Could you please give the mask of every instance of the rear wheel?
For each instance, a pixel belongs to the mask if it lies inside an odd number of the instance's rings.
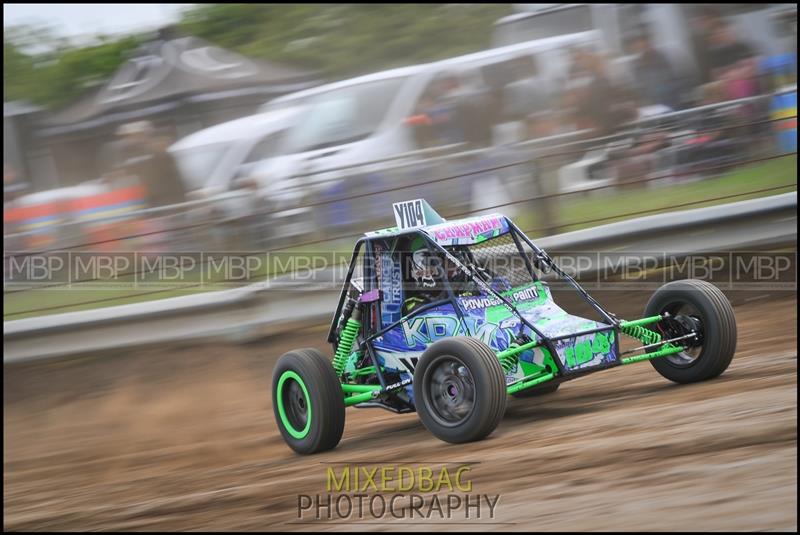
[[[286,443],[295,451],[302,454],[310,454],[333,449],[339,442],[343,433],[345,417],[345,407],[341,386],[329,360],[316,349],[297,349],[289,352],[280,357],[274,369],[272,381],[272,398],[274,415],[279,429]]]
[[[720,289],[705,281],[689,279],[671,282],[658,289],[652,296],[645,309],[646,316],[668,313],[669,317],[653,326],[662,335],[662,339],[675,338],[693,332],[697,333],[696,337],[683,342],[685,350],[679,353],[652,359],[651,364],[665,378],[678,383],[691,383],[707,380],[718,376],[726,370],[734,355],[737,341],[737,328],[732,307]]]
[[[422,354],[414,373],[414,398],[417,411],[425,427],[441,440],[452,443],[462,443],[483,439],[495,429],[504,416],[507,400],[505,375],[496,354],[484,343],[468,337],[453,337],[434,343]]]

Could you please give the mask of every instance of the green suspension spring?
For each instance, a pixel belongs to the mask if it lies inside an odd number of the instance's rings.
[[[509,373],[518,363],[520,353],[516,353],[509,355],[505,355],[501,354],[499,357],[499,360],[503,369],[505,373]],[[519,347],[519,344],[512,342],[507,349],[508,350],[513,349]]]
[[[332,362],[333,367],[337,375],[341,375],[344,371],[347,360],[352,351],[353,345],[361,325],[358,319],[350,317],[347,322],[341,333],[338,346]]]
[[[638,325],[621,325],[620,329],[623,333],[639,340],[646,345],[658,344],[661,340],[661,335],[654,331]]]

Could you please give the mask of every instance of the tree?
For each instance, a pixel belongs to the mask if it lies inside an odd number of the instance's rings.
[[[201,4],[184,12],[178,27],[183,33],[196,36],[251,57],[322,71],[327,78],[334,80],[391,68],[441,59],[484,49],[489,46],[494,21],[512,11],[510,4]],[[57,36],[51,28],[23,26],[4,29],[4,100],[25,100],[49,107],[58,107],[75,99],[89,88],[103,82],[125,61],[132,49],[145,39],[147,35],[135,35],[116,38],[98,36],[83,45],[77,45]]]
[[[213,4],[197,6],[186,13],[180,26],[187,32],[253,57],[283,62],[324,71],[333,80],[379,70],[441,59],[484,49],[489,46],[494,21],[511,12],[510,4],[345,4],[299,5]]]
[[[97,36],[89,44],[82,46],[72,46],[67,40],[57,37],[44,27],[18,26],[4,30],[4,100],[24,100],[51,107],[57,107],[73,100],[89,88],[101,83],[111,75],[125,60],[129,52],[138,45],[140,39],[135,36],[128,36],[114,39],[106,36]]]

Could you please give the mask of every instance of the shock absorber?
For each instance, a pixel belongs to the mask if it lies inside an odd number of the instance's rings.
[[[509,344],[507,348],[497,354],[501,365],[505,373],[507,374],[517,366],[523,352],[515,351],[517,349],[521,346],[528,344],[532,342],[531,337],[521,331]]]
[[[337,375],[341,375],[344,371],[347,360],[352,351],[353,345],[357,336],[361,326],[360,319],[360,310],[356,307],[351,316],[348,318],[339,338],[339,343],[332,362],[333,367]]]
[[[508,351],[518,348],[520,344],[516,342],[512,342],[504,352],[501,352],[498,356],[501,365],[503,369],[506,374],[511,370],[518,364],[519,358],[520,353],[516,352],[512,354],[508,354]]]
[[[645,345],[651,345],[656,344],[662,340],[660,334],[650,329],[637,325],[623,325],[620,326],[620,330],[625,334],[641,341]]]

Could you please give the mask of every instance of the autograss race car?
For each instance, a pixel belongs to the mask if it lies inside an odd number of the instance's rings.
[[[528,397],[555,392],[562,382],[607,368],[648,360],[663,377],[678,383],[692,383],[717,377],[727,368],[735,352],[737,336],[733,309],[721,290],[703,280],[679,280],[665,284],[652,294],[641,319],[621,320],[606,310],[506,217],[496,214],[445,222],[423,199],[394,204],[397,226],[368,233],[356,243],[328,336],[333,349],[332,360],[316,349],[297,349],[280,356],[272,376],[272,398],[275,417],[284,440],[297,453],[310,454],[335,448],[343,433],[346,406],[379,407],[399,413],[416,411],[425,427],[441,440],[456,444],[488,437],[503,418],[508,396]],[[564,280],[598,315],[597,321],[571,314],[554,303],[548,279]],[[631,337],[636,347],[621,351],[620,336]]]

